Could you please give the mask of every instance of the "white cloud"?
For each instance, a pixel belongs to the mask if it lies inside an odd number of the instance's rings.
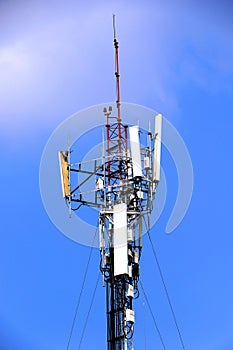
[[[0,87],[1,102],[0,106],[1,124],[17,131],[21,124],[25,129],[25,125],[39,127],[59,122],[65,117],[64,113],[72,113],[84,107],[94,104],[115,99],[114,72],[114,52],[112,42],[112,12],[117,13],[117,29],[120,42],[120,62],[122,93],[122,100],[143,104],[166,113],[177,111],[179,104],[177,89],[184,89],[189,83],[204,89],[229,89],[229,75],[232,71],[233,54],[229,44],[231,40],[225,31],[220,31],[215,22],[208,21],[197,12],[186,9],[179,5],[146,4],[126,3],[94,5],[90,8],[83,6],[62,6],[60,2],[57,7],[37,3],[36,7],[25,5],[16,9],[15,13],[5,11],[5,32],[9,34],[1,44],[0,51],[0,72],[1,76]]]

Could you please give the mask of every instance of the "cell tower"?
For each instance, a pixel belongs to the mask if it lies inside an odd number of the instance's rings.
[[[70,149],[59,152],[60,166],[62,179],[63,195],[72,211],[72,203],[94,207],[99,209],[99,244],[101,261],[100,266],[106,291],[107,337],[107,350],[133,350],[133,340],[135,317],[133,302],[139,295],[139,289],[138,285],[140,274],[139,266],[142,248],[143,220],[149,220],[158,183],[160,179],[160,160],[162,116],[158,113],[155,117],[155,130],[146,132],[146,145],[140,145],[140,135],[142,131],[137,124],[131,126],[124,124],[121,117],[120,80],[118,52],[119,46],[116,36],[115,15],[113,15],[114,42],[115,52],[115,70],[117,97],[116,104],[116,115],[114,115],[112,105],[102,111],[106,117],[105,136],[102,142],[102,157],[85,162],[71,163],[70,158]],[[71,181],[71,172],[82,174],[87,178],[79,183]],[[94,189],[83,192],[82,187],[89,179],[93,180]],[[93,163],[93,170],[87,170],[87,163]]]

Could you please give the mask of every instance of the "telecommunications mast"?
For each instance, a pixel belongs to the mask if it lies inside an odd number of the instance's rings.
[[[146,145],[140,145],[140,133],[144,133],[137,124],[130,126],[122,122],[121,115],[120,88],[119,60],[118,55],[119,45],[116,38],[115,15],[113,15],[113,21],[115,56],[115,71],[117,96],[116,105],[116,115],[112,106],[105,107],[103,112],[106,117],[105,136],[102,147],[102,157],[83,162],[70,163],[70,149],[59,152],[60,166],[62,179],[63,195],[71,210],[73,201],[79,206],[83,205],[99,208],[99,242],[101,262],[100,267],[106,292],[107,336],[107,350],[133,350],[133,340],[135,317],[133,302],[139,295],[140,257],[142,252],[143,220],[149,219],[152,209],[153,200],[156,193],[156,188],[160,179],[160,160],[162,116],[158,113],[155,117],[155,130],[146,132],[147,138]],[[72,171],[88,177],[80,183],[72,183],[70,175]],[[83,184],[93,178],[94,191],[91,187],[88,191],[82,191]],[[92,165],[92,170],[86,168],[88,163]]]

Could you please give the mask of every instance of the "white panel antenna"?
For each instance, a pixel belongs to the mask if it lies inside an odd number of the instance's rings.
[[[131,126],[133,127],[129,127],[130,143],[132,160],[133,168],[133,177],[142,177],[141,155],[140,150],[139,129],[139,127],[137,126]]]
[[[154,183],[158,183],[160,180],[160,168],[161,148],[161,142],[162,122],[162,116],[161,114],[157,114],[155,118],[155,134],[154,149],[154,153],[153,172],[153,181]]]
[[[123,275],[128,274],[128,253],[127,230],[127,207],[126,203],[122,203],[114,206],[113,221],[114,219],[114,276]]]

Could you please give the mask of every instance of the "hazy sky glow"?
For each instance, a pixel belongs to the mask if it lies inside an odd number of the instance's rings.
[[[53,2],[49,3],[29,2],[10,2],[2,8],[2,25],[6,34],[1,40],[0,57],[0,70],[1,74],[0,91],[3,100],[1,104],[1,115],[5,126],[18,129],[20,125],[24,127],[33,124],[42,127],[45,120],[61,121],[60,111],[65,101],[70,108],[70,113],[76,112],[79,108],[114,99],[114,82],[112,74],[113,62],[113,47],[107,43],[112,40],[111,23],[111,12],[118,12],[118,32],[121,48],[122,100],[148,104],[148,96],[152,96],[157,109],[161,108],[167,113],[178,111],[180,102],[179,91],[190,84],[215,92],[232,89],[231,82],[233,56],[230,31],[221,14],[217,26],[212,6],[210,14],[206,6],[190,6],[192,10],[180,3],[175,6],[168,3],[164,5],[160,3],[154,5],[137,2],[133,5],[120,2],[117,6],[102,2],[98,5],[76,5],[70,2],[66,5],[60,2],[55,6]],[[53,114],[48,109],[48,104],[53,106]],[[35,109],[43,112],[35,114]]]
[[[232,153],[233,75],[232,6],[229,1],[187,1],[102,1],[98,2],[56,1],[0,1],[0,113],[2,161],[1,183],[2,203],[1,207],[2,235],[0,260],[1,294],[0,323],[0,347],[4,350],[65,350],[85,266],[89,252],[88,248],[73,242],[60,233],[49,220],[42,203],[38,184],[40,159],[47,140],[56,127],[72,114],[93,105],[115,100],[114,59],[112,24],[112,13],[117,14],[117,31],[120,44],[120,61],[122,101],[140,104],[160,112],[174,125],[183,138],[190,153],[194,170],[194,191],[190,207],[183,221],[171,236],[164,232],[177,195],[177,173],[169,152],[163,147],[162,162],[167,184],[167,197],[164,210],[152,234],[187,350],[233,350],[232,324],[233,320],[232,239]],[[145,236],[142,266],[142,280],[154,311],[168,350],[181,349],[148,241]],[[82,348],[90,349],[101,343],[98,349],[105,349],[105,290],[99,286]],[[147,335],[147,349],[162,349],[148,309],[143,309],[144,297],[136,302],[135,350],[145,349],[144,327]],[[95,250],[91,262],[85,293],[70,350],[77,349],[84,320],[98,273],[99,251]],[[82,144],[81,155],[88,147]],[[146,327],[144,323],[144,311],[146,315]]]

